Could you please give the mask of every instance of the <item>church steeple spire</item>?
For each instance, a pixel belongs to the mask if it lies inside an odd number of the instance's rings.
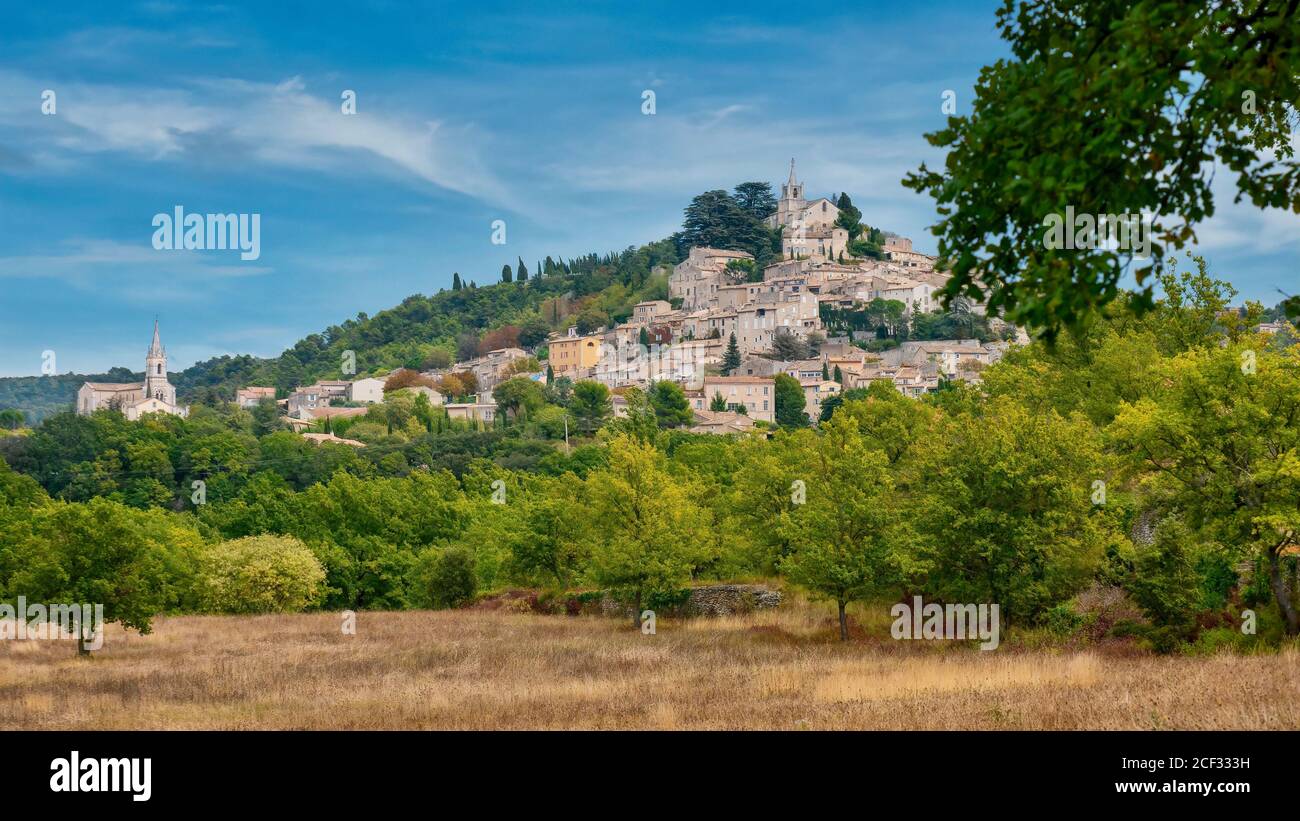
[[[145,381],[143,385],[144,397],[157,399],[171,405],[175,405],[175,388],[169,384],[166,370],[167,362],[166,354],[160,339],[158,321],[156,318],[151,345],[146,357]]]
[[[165,352],[161,343],[160,339],[158,319],[156,317],[153,332],[152,342],[147,357],[165,357]]]
[[[799,204],[790,206],[787,210],[795,210],[802,207],[803,197],[803,186],[798,182],[795,172],[795,160],[792,158],[787,182],[782,185],[782,200]]]

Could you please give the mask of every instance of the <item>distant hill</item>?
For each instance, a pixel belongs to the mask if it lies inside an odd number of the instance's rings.
[[[143,381],[143,372],[132,373],[128,368],[112,368],[108,373],[85,375],[72,373],[59,375],[0,378],[0,409],[14,408],[24,411],[29,424],[35,424],[45,417],[74,407],[77,392],[85,381],[116,382]]]

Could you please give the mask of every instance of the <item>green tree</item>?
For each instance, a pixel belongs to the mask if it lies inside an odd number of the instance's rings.
[[[539,575],[550,579],[561,590],[567,589],[587,559],[587,532],[584,512],[574,505],[571,477],[563,477],[552,482],[542,491],[528,498],[525,503],[523,517],[527,530],[525,538],[514,540],[511,545],[515,570],[528,576]]]
[[[1140,287],[1130,302],[1141,309],[1150,305],[1149,275],[1159,264],[1166,245],[1177,248],[1194,239],[1194,226],[1214,212],[1213,175],[1203,171],[1212,158],[1236,176],[1238,194],[1258,206],[1300,210],[1300,169],[1289,143],[1300,92],[1300,49],[1295,48],[1297,8],[1288,0],[1183,5],[1147,0],[1123,4],[1061,0],[1029,4],[1005,0],[996,21],[1011,54],[981,71],[970,115],[948,117],[947,127],[927,136],[931,144],[947,150],[943,172],[921,166],[903,184],[934,196],[942,219],[932,228],[939,237],[939,263],[953,270],[941,296],[986,298],[991,311],[1053,338],[1061,327],[1081,330],[1101,307],[1120,296],[1119,279],[1133,265]],[[1045,247],[1045,218],[1064,218],[1067,206],[1077,215],[1155,215],[1150,227],[1151,259],[1144,265],[1135,247],[1114,249],[1105,244],[1079,249]]]
[[[275,399],[262,398],[251,412],[253,419],[253,434],[259,438],[281,429],[283,425]]]
[[[1289,635],[1300,635],[1300,619],[1283,571],[1283,554],[1296,543],[1300,529],[1300,404],[1300,349],[1294,347],[1278,352],[1267,350],[1257,336],[1232,345],[1191,349],[1164,363],[1157,372],[1151,395],[1123,406],[1107,434],[1132,463],[1150,472],[1149,487],[1156,503],[1171,504],[1187,513],[1187,523],[1203,540],[1220,543],[1242,557],[1259,558],[1268,564],[1270,586]]]
[[[786,328],[779,328],[773,335],[772,350],[779,359],[786,361],[793,361],[806,359],[810,357],[812,352],[807,342],[797,336]]]
[[[656,442],[659,429],[659,420],[655,408],[647,394],[640,389],[632,388],[623,393],[627,406],[625,415],[610,421],[605,427],[614,435],[626,435],[644,443],[652,444]]]
[[[310,549],[295,537],[287,536],[260,535],[227,541],[205,548],[201,555],[196,591],[199,606],[207,611],[222,613],[253,613],[296,612],[317,604],[324,593],[325,570]]]
[[[517,419],[522,415],[527,415],[540,408],[545,402],[542,386],[535,381],[526,377],[518,376],[503,381],[493,389],[493,398],[501,411]]]
[[[870,449],[861,435],[856,419],[838,415],[824,427],[821,437],[808,432],[797,433],[802,465],[806,471],[806,499],[781,517],[779,525],[794,550],[779,563],[782,573],[817,597],[829,599],[837,605],[841,641],[848,641],[847,605],[896,584],[910,565],[905,534],[889,499],[892,483],[883,455]]]
[[[586,479],[584,501],[593,539],[589,572],[594,582],[631,600],[633,627],[639,625],[642,606],[648,595],[673,593],[688,581],[701,553],[705,516],[695,502],[689,484],[670,475],[658,449],[621,434],[610,441],[608,467],[591,472]]]
[[[570,412],[573,416],[578,430],[585,435],[590,435],[599,428],[612,413],[612,403],[608,387],[602,383],[591,380],[580,380],[574,384],[568,406]]]
[[[719,391],[715,393],[710,402],[710,411],[717,412],[722,412],[727,410],[727,402],[722,393]]]
[[[103,619],[148,634],[156,613],[183,605],[194,575],[194,562],[203,541],[192,527],[162,511],[136,511],[108,499],[94,498],[83,504],[55,503],[31,508],[27,514],[8,520],[4,547],[0,547],[0,598],[13,599],[20,595],[35,603],[103,605]],[[79,653],[89,653],[87,642],[98,625],[80,624],[83,640],[78,642]]]
[[[724,190],[713,190],[697,195],[685,210],[682,232],[678,236],[679,255],[683,255],[693,247],[709,247],[748,251],[761,267],[772,257],[773,233],[757,218],[747,211]]]
[[[1126,586],[1141,609],[1155,626],[1150,636],[1156,649],[1165,653],[1175,649],[1179,642],[1192,638],[1196,630],[1195,617],[1199,609],[1199,576],[1193,564],[1191,545],[1195,537],[1175,518],[1169,518],[1157,525],[1151,545],[1140,548],[1137,553],[1133,576]]]
[[[765,219],[777,210],[777,201],[770,184],[766,182],[745,182],[736,186],[733,192],[733,198],[740,208],[755,219],[761,220]]]
[[[679,384],[661,379],[650,386],[649,399],[654,411],[659,427],[664,429],[688,426],[694,422],[694,415],[683,389]]]
[[[584,335],[593,333],[606,326],[609,322],[609,317],[607,313],[594,306],[588,306],[576,318],[575,324],[579,333]]]
[[[803,389],[797,379],[781,372],[774,377],[775,420],[782,428],[794,428],[807,427],[811,422],[805,410],[806,400]]]
[[[997,398],[972,410],[946,414],[940,427],[918,438],[911,479],[917,506],[912,515],[922,536],[920,555],[931,567],[920,588],[934,600],[998,604],[1005,619],[1035,620],[1083,589],[1095,576],[1107,548],[1120,538],[1109,516],[1114,507],[1096,507],[1092,502],[1093,482],[1109,477],[1110,469],[1098,432],[1087,420],[1077,416],[1065,420],[1053,411],[1032,411],[1010,399]],[[894,421],[897,442],[913,422],[901,416]]]
[[[839,213],[835,224],[847,230],[850,240],[856,240],[862,232],[863,228],[861,224],[861,211],[853,205],[847,193],[842,192],[836,203]]]
[[[523,322],[520,328],[518,337],[520,345],[526,348],[532,349],[545,342],[550,332],[550,325],[539,316],[533,316]]]
[[[721,373],[725,376],[730,376],[741,365],[741,356],[734,332],[729,335],[729,339],[721,365]]]
[[[504,264],[501,273],[501,281],[504,283],[511,283],[513,280],[513,276],[511,268],[509,264]]]
[[[459,545],[445,548],[431,548],[421,553],[418,574],[423,581],[423,591],[429,603],[436,609],[446,609],[460,606],[472,600],[477,593],[476,559],[474,553],[467,547]]]

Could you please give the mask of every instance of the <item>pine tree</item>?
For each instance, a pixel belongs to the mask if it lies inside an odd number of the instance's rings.
[[[512,282],[512,271],[509,264],[504,264],[502,270],[502,277],[501,281],[504,283],[508,283]]]
[[[840,366],[836,365],[833,372],[833,377],[834,381],[842,385],[843,383],[843,375]]]
[[[462,283],[458,272],[454,272],[453,276],[452,289],[454,291],[459,291],[462,287]]]
[[[710,411],[715,412],[722,412],[727,410],[727,403],[725,398],[722,393],[718,390],[710,401]]]
[[[842,192],[836,203],[839,213],[836,223],[839,227],[843,227],[848,232],[850,241],[856,240],[863,230],[861,223],[861,211],[853,205],[847,193]]]
[[[821,377],[823,381],[830,381],[830,374],[828,370],[828,366],[826,362],[823,362],[821,371],[822,369]]]
[[[517,278],[519,282],[525,282],[528,278],[528,270],[521,256],[519,257],[517,267]]]
[[[729,342],[725,351],[721,368],[723,376],[730,376],[734,370],[740,366],[741,362],[741,357],[734,332],[729,337]]]

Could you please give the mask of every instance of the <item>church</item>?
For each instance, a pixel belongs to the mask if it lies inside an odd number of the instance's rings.
[[[84,383],[78,392],[77,407],[78,414],[87,415],[101,409],[116,409],[123,413],[128,420],[138,420],[142,414],[159,412],[185,417],[188,413],[188,407],[177,405],[175,388],[169,383],[166,368],[166,353],[161,343],[157,321],[155,321],[152,342],[146,356],[145,380],[141,383]]]
[[[832,201],[824,197],[808,202],[804,196],[804,185],[796,179],[794,159],[791,159],[788,181],[781,186],[781,198],[778,202],[777,211],[767,218],[768,227],[779,228],[790,226],[799,221],[807,229],[830,227],[834,225],[839,215],[839,210]]]
[[[787,259],[816,258],[835,260],[845,256],[848,244],[848,231],[836,224],[840,211],[832,201],[824,197],[809,201],[805,198],[804,185],[796,179],[794,159],[792,158],[787,182],[782,185],[781,198],[774,213],[767,218],[768,227],[781,229],[783,257]]]

